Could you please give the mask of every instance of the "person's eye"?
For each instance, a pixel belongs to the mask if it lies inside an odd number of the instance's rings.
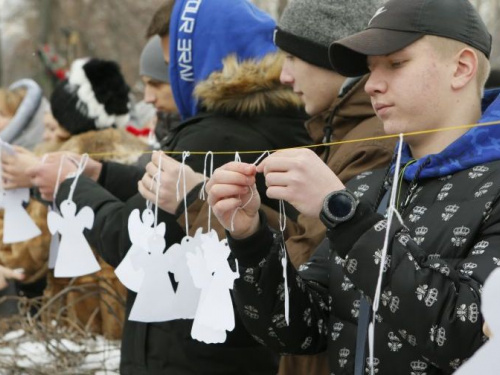
[[[402,60],[395,60],[390,63],[391,67],[391,68],[396,69],[402,67],[406,61]]]

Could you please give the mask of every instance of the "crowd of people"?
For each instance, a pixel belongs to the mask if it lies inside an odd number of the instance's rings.
[[[2,192],[29,187],[31,195],[25,209],[43,233],[25,242],[0,243],[0,285],[2,295],[42,296],[48,300],[63,295],[51,308],[64,311],[67,318],[97,334],[121,341],[121,374],[393,374],[432,375],[453,373],[492,336],[480,311],[482,287],[491,272],[500,266],[500,214],[499,197],[500,169],[499,90],[489,89],[496,74],[490,74],[491,35],[469,0],[349,0],[290,0],[278,22],[247,0],[166,0],[151,17],[141,55],[137,57],[144,86],[144,106],[135,105],[118,63],[101,56],[74,60],[47,100],[37,82],[25,78],[0,91],[0,136],[15,152],[1,150]],[[192,337],[193,319],[139,321],[129,318],[139,291],[125,288],[114,272],[134,246],[129,217],[151,205],[156,206],[155,220],[166,225],[162,246],[168,251],[197,233],[213,231],[230,249],[229,265],[239,276],[231,287],[235,325],[221,344],[205,343]],[[59,210],[69,196],[78,208],[90,207],[94,225],[83,233],[98,259],[99,272],[72,278],[56,276],[50,250],[54,240],[48,213]],[[16,304],[9,300],[0,304],[0,315],[16,314]],[[179,291],[179,276],[168,274],[174,291]]]

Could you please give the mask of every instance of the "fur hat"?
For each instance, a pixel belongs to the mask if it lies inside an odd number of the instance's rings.
[[[275,35],[275,43],[281,49],[311,64],[327,69],[332,69],[329,59],[328,47],[332,42],[363,30],[383,0],[355,0],[343,1],[321,0],[291,0],[286,7],[278,23]]]
[[[130,106],[129,101],[129,88],[122,75],[119,67],[115,62],[97,59],[78,59],[72,63],[68,77],[57,85],[51,96],[51,106],[54,117],[65,130],[74,135],[93,130],[124,126],[128,123]]]

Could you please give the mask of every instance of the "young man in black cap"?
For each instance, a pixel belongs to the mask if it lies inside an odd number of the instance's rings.
[[[500,149],[497,143],[500,133],[498,125],[466,128],[456,126],[500,120],[498,113],[500,98],[487,96],[481,101],[481,92],[488,73],[491,37],[476,11],[467,0],[391,0],[376,12],[365,31],[334,43],[330,49],[333,66],[339,73],[349,76],[371,73],[365,87],[387,134],[411,133],[404,137],[400,176],[394,176],[394,164],[387,172],[375,171],[359,175],[345,186],[310,150],[277,151],[257,167],[239,163],[231,163],[217,169],[208,185],[210,203],[220,222],[230,231],[229,244],[240,265],[240,274],[253,276],[236,280],[235,299],[248,330],[279,352],[308,354],[328,349],[331,373],[340,374],[364,373],[433,375],[451,373],[485,341],[481,328],[484,321],[479,313],[481,286],[500,260],[500,207],[498,190],[493,187],[500,183]],[[279,292],[283,289],[281,235],[268,229],[264,215],[259,214],[260,200],[252,185],[257,171],[265,174],[269,197],[287,200],[303,214],[320,218],[326,226],[331,249],[321,248],[298,274],[291,266],[287,270],[290,301],[289,325],[283,323],[285,308]],[[375,316],[373,366],[365,352],[370,302],[381,302]],[[385,215],[392,188],[397,197],[393,206],[401,214],[403,225],[395,217],[387,235],[387,259],[382,257],[388,221]],[[380,299],[375,295],[381,263],[383,267]]]

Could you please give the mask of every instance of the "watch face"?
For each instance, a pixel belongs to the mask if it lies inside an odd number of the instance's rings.
[[[353,202],[350,197],[345,194],[336,194],[329,200],[328,204],[328,208],[331,214],[335,217],[340,219],[348,216],[351,212],[353,208]]]

